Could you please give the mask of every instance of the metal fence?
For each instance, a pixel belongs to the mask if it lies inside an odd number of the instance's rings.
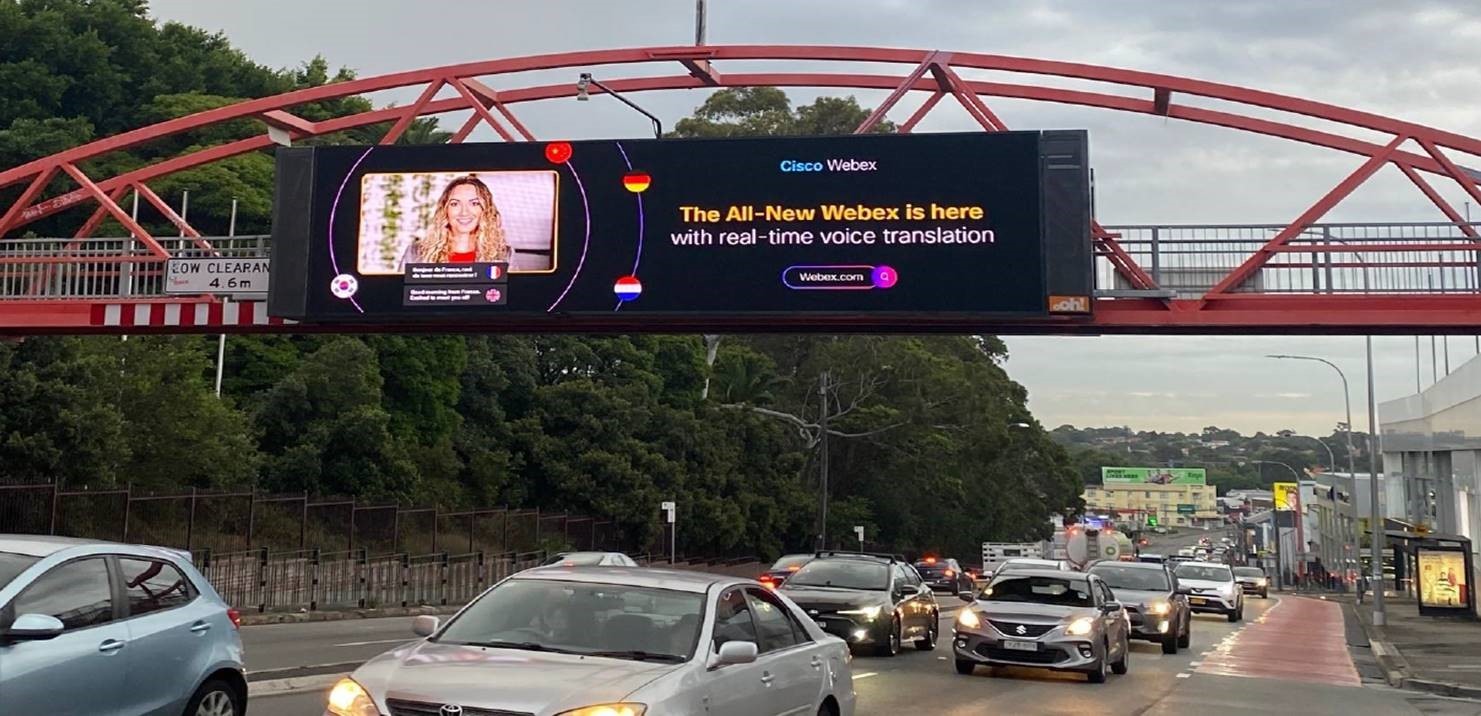
[[[0,486],[0,533],[52,534],[189,549],[197,565],[231,605],[258,611],[461,604],[505,576],[540,563],[551,549],[621,551],[624,547],[618,526],[609,520],[529,509],[503,508],[445,512],[436,508],[357,504],[353,500],[312,498],[308,495],[264,495],[253,492],[146,494],[128,488],[108,490],[64,489],[55,484]]]
[[[1476,292],[1481,289],[1481,254],[1474,250],[1476,243],[1456,224],[1443,222],[1410,223],[1315,223],[1300,233],[1236,291],[1260,293],[1399,293],[1410,294]],[[130,238],[46,239],[10,239],[0,243],[0,299],[59,299],[163,296],[164,261]],[[1185,298],[1199,297],[1287,227],[1281,224],[1227,225],[1130,225],[1105,227],[1134,261],[1148,272],[1159,286]],[[272,238],[265,235],[202,238],[212,249],[205,250],[192,239],[171,237],[158,240],[172,255],[182,257],[210,255],[269,258]],[[1096,258],[1096,286],[1100,289],[1126,289],[1131,287],[1105,257]],[[1469,226],[1481,230],[1481,221]]]

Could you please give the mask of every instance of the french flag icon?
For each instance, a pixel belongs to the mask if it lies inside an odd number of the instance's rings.
[[[614,285],[614,292],[619,300],[626,302],[634,300],[641,294],[642,288],[640,281],[634,276],[629,275],[617,279]]]

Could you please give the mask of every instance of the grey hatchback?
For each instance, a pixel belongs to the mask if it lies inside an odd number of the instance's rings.
[[[977,665],[1034,667],[1085,673],[1092,684],[1105,682],[1108,670],[1120,675],[1128,672],[1129,624],[1126,612],[1100,577],[1087,573],[1041,570],[1017,570],[996,576],[975,602],[961,611],[955,624],[953,643],[957,673],[971,674]]]
[[[182,552],[162,548],[33,535],[0,535],[0,700],[5,713],[62,715],[123,714],[146,716],[243,716],[247,695],[238,614],[228,606]]]

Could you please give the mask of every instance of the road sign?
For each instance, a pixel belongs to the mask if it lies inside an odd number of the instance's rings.
[[[258,258],[234,258],[207,257],[203,258],[171,258],[166,263],[165,292],[169,294],[227,294],[231,295],[252,294],[264,294],[268,292],[270,263],[268,259]]]
[[[661,509],[666,512],[666,521],[670,523],[675,523],[676,503],[673,501],[665,501],[661,503]]]
[[[1192,504],[1177,504],[1177,512],[1180,514],[1194,514],[1196,511],[1196,505]]]

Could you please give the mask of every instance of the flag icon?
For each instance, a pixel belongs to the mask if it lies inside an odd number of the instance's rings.
[[[624,187],[629,191],[635,193],[640,193],[646,190],[651,184],[651,177],[647,172],[637,171],[632,171],[624,175],[623,180]]]
[[[642,289],[640,281],[634,276],[629,275],[617,279],[614,285],[614,292],[619,300],[626,302],[631,301],[639,297]]]
[[[572,156],[572,148],[570,144],[566,142],[553,142],[547,144],[545,148],[545,155],[548,161],[552,163],[558,164],[566,162]]]

